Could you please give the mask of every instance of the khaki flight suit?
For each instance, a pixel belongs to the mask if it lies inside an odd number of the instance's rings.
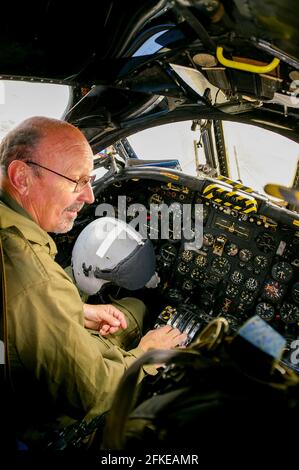
[[[145,305],[137,299],[131,298],[122,299],[114,304],[126,314],[129,328],[107,338],[99,336],[95,331],[93,335],[83,327],[83,304],[77,289],[69,276],[54,260],[57,250],[53,239],[31,219],[29,215],[11,198],[5,193],[1,193],[0,212],[0,232],[3,246],[7,292],[7,309],[9,358],[18,431],[24,441],[29,443],[39,438],[40,432],[67,424],[75,420],[90,419],[110,409],[115,389],[124,372],[143,352],[137,345],[141,336],[142,321],[145,311]],[[156,370],[151,365],[146,372],[155,374]],[[126,352],[122,347],[129,348],[131,342],[134,348]]]

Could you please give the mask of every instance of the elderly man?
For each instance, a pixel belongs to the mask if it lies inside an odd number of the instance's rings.
[[[145,307],[138,299],[122,299],[118,305],[93,305],[83,304],[76,287],[66,273],[54,260],[56,249],[54,241],[46,232],[63,233],[69,231],[83,205],[94,201],[90,173],[93,168],[93,153],[86,139],[78,129],[66,122],[42,117],[35,117],[26,120],[8,134],[3,140],[0,147],[2,174],[0,213],[0,224],[8,295],[7,309],[9,361],[11,378],[18,421],[18,434],[23,441],[32,445],[39,440],[41,433],[84,418],[89,419],[108,410],[119,380],[128,366],[144,352],[151,348],[169,348],[177,346],[186,339],[178,330],[167,326],[150,331],[141,338],[140,326]],[[135,332],[135,343],[130,350],[121,349]],[[94,329],[93,336],[85,327]]]

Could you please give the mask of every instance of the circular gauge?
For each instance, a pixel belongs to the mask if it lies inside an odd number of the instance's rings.
[[[237,286],[233,284],[228,284],[226,290],[225,294],[230,298],[234,298],[239,294],[239,290]]]
[[[221,277],[223,277],[229,272],[230,268],[230,263],[226,258],[220,257],[215,259],[214,259],[211,266],[211,270]]]
[[[188,250],[184,250],[181,254],[181,259],[184,261],[189,262],[193,259],[194,253],[194,251]]]
[[[244,291],[242,291],[240,295],[240,299],[241,303],[245,304],[249,304],[253,301],[253,297],[251,293]]]
[[[239,271],[234,271],[231,276],[231,281],[236,284],[239,285],[243,282],[244,278],[244,275]]]
[[[299,281],[295,283],[292,288],[292,294],[293,300],[297,303],[299,303]]]
[[[199,268],[204,268],[207,264],[207,256],[200,254],[198,254],[195,259],[195,262],[196,266],[201,267]]]
[[[185,274],[189,272],[190,270],[190,268],[188,264],[182,261],[178,264],[177,269],[177,271],[181,274]]]
[[[228,243],[225,248],[225,252],[226,252],[228,256],[236,256],[239,250],[238,246],[234,243]]]
[[[175,246],[171,244],[167,244],[160,248],[160,256],[164,261],[171,262],[176,258],[177,254],[177,250]]]
[[[270,253],[274,251],[276,244],[275,237],[267,232],[262,232],[257,236],[256,240],[256,244],[259,250],[263,252],[264,253]]]
[[[257,255],[259,256],[255,256],[254,260],[254,264],[256,268],[262,269],[266,268],[268,264],[268,261],[266,257],[261,255]]]
[[[208,246],[212,246],[214,243],[214,236],[210,233],[205,233],[203,236],[203,245]]]
[[[280,313],[281,320],[288,324],[297,323],[299,320],[299,308],[293,304],[284,302],[281,308],[279,313]]]
[[[269,280],[264,284],[262,297],[274,303],[277,303],[281,301],[283,296],[285,292],[285,286],[274,280]]]
[[[273,319],[275,314],[275,310],[273,306],[270,304],[265,302],[261,302],[256,305],[256,309],[255,310],[256,314],[260,316],[263,320],[268,321],[272,320]]]
[[[191,272],[191,278],[195,281],[199,281],[204,279],[205,275],[199,268],[195,267]]]
[[[289,263],[282,261],[279,262],[273,265],[271,273],[273,278],[274,279],[278,281],[283,283],[287,283],[291,279],[293,274],[293,269],[292,267]]]
[[[246,263],[247,262],[252,258],[253,254],[249,249],[241,249],[239,253],[239,258],[242,262]]]
[[[259,284],[256,278],[251,277],[247,279],[245,283],[245,287],[250,291],[256,291],[259,285]]]

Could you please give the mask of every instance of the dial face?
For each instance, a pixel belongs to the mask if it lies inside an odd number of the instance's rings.
[[[214,236],[210,233],[205,233],[203,236],[203,245],[208,246],[212,246],[214,243]]]
[[[285,283],[289,281],[292,277],[293,273],[293,269],[291,265],[289,263],[282,261],[279,262],[273,265],[271,273],[272,273],[273,280],[274,279],[280,282]]]
[[[266,302],[261,302],[256,305],[256,309],[255,310],[257,315],[259,315],[263,320],[268,321],[272,320],[273,319],[275,314],[275,310],[273,306],[270,304]]]
[[[264,285],[263,292],[262,296],[267,300],[270,300],[271,302],[276,303],[280,302],[285,292],[285,287],[277,281],[273,280],[268,280]]]
[[[259,250],[263,252],[264,253],[270,253],[274,251],[276,244],[274,236],[267,232],[262,232],[257,236],[256,240],[256,244]]]
[[[284,302],[280,310],[280,314],[281,320],[288,324],[297,323],[299,320],[299,308],[295,305],[290,303]]]
[[[205,275],[198,267],[195,267],[191,272],[191,278],[196,281],[199,281],[204,279]]]
[[[185,274],[189,272],[190,270],[190,266],[186,263],[182,261],[178,264],[177,269],[180,274]]]
[[[299,281],[295,283],[292,288],[292,294],[293,300],[297,303],[299,303]]]
[[[194,252],[190,250],[184,250],[181,254],[181,259],[184,261],[188,262],[192,260],[194,255]]]
[[[254,264],[256,268],[262,269],[266,268],[268,264],[267,258],[265,256],[259,255],[254,257]]]
[[[231,278],[232,282],[238,285],[239,285],[243,282],[244,278],[244,275],[239,271],[234,271],[231,276]]]
[[[251,293],[244,291],[242,291],[240,295],[240,300],[242,304],[249,304],[253,301],[253,297]]]
[[[250,291],[256,291],[259,285],[259,284],[256,278],[251,277],[247,279],[245,283],[245,287]]]
[[[247,262],[252,258],[253,254],[249,249],[241,249],[239,253],[239,258],[241,261],[246,263]]]
[[[200,267],[201,268],[205,267],[207,264],[207,256],[200,254],[198,254],[195,259],[195,262],[196,266]]]
[[[211,266],[213,272],[214,272],[220,276],[222,277],[226,275],[229,272],[230,268],[230,263],[226,258],[220,257],[215,259],[214,259]]]
[[[235,298],[239,293],[239,289],[236,285],[232,284],[228,284],[226,290],[226,295],[230,298]]]
[[[226,252],[228,256],[236,256],[238,252],[238,246],[234,243],[228,243],[225,248],[225,252]]]
[[[177,254],[177,250],[175,246],[171,244],[168,244],[161,247],[160,251],[160,255],[163,260],[166,261],[171,262],[175,259]]]

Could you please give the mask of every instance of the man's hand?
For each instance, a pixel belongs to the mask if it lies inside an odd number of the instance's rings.
[[[139,343],[139,347],[145,351],[147,351],[150,349],[167,349],[182,345],[188,336],[184,333],[181,333],[177,328],[173,328],[169,325],[165,325],[156,329],[148,331],[142,338]]]
[[[125,329],[127,328],[127,323],[124,314],[114,306],[109,304],[99,305],[83,304],[84,316],[84,327],[91,329],[96,330],[103,336],[117,332],[120,328]]]

